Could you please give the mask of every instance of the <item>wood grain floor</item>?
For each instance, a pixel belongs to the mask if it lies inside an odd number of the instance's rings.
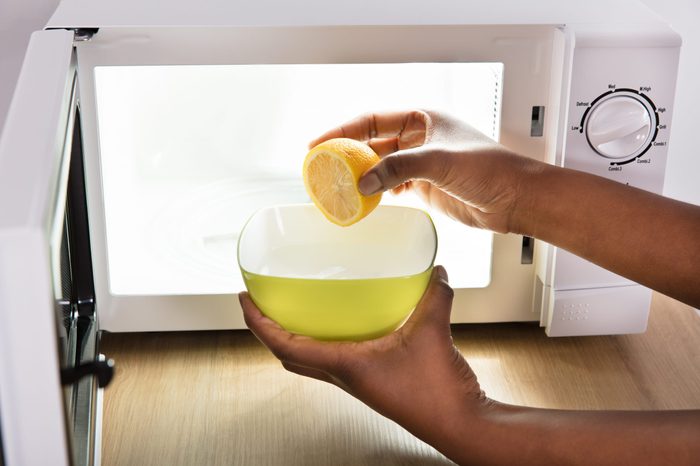
[[[116,361],[118,373],[105,394],[102,460],[104,465],[354,465],[430,465],[452,464],[436,451],[333,386],[285,372],[279,363],[246,331],[213,332],[104,334],[101,351]],[[648,332],[640,335],[549,339],[536,324],[455,325],[454,340],[473,368],[488,396],[501,401],[543,407],[585,409],[661,409],[700,408],[700,317],[688,307],[663,296],[654,295]]]

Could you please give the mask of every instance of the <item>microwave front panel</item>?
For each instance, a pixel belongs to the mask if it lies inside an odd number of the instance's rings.
[[[557,30],[552,27],[493,27],[396,27],[160,29],[101,29],[91,40],[77,45],[78,51],[90,221],[96,286],[102,328],[114,331],[232,328],[244,326],[235,293],[243,288],[235,263],[235,239],[242,222],[256,206],[308,201],[301,182],[300,169],[308,140],[331,126],[365,112],[393,108],[437,108],[459,115],[493,138],[533,158],[543,160],[547,138],[557,122],[549,118],[544,137],[531,137],[532,107],[549,107],[552,72],[552,50]],[[458,287],[454,321],[537,320],[531,311],[533,265],[521,262],[523,238],[513,235],[493,237],[489,232],[469,229],[447,219],[437,219],[446,225],[440,241],[448,268]],[[387,194],[385,202],[412,203],[404,197],[393,200]]]

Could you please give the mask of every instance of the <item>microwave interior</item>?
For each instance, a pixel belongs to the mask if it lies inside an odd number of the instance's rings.
[[[102,28],[88,41],[76,42],[92,255],[102,329],[115,331],[226,328],[242,326],[234,294],[245,289],[236,260],[237,236],[248,218],[258,209],[272,205],[309,202],[300,171],[311,140],[324,132],[365,112],[419,108],[443,111],[460,118],[493,139],[538,159],[545,159],[545,139],[531,133],[534,119],[541,126],[554,89],[550,84],[557,29],[551,26],[383,27],[258,28]],[[531,310],[533,261],[523,261],[523,239],[469,228],[429,208],[410,194],[385,194],[381,203],[415,206],[428,210],[439,234],[436,262],[446,267],[459,300],[489,300],[496,313],[471,320],[538,320]]]
[[[310,140],[334,126],[372,109],[429,108],[453,114],[498,141],[503,64],[499,63],[410,63],[398,64],[217,65],[96,67],[95,82],[110,292],[115,295],[143,295],[220,294],[237,292],[244,288],[236,260],[238,234],[249,217],[260,208],[278,204],[311,202],[302,183],[301,168]],[[436,211],[430,211],[440,238],[437,262],[450,269],[453,285],[460,288],[486,287],[490,282],[492,233],[459,224]],[[386,195],[382,202],[427,208],[420,200],[406,194],[398,196]]]

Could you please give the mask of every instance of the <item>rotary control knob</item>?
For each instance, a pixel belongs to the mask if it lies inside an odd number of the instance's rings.
[[[620,159],[634,157],[640,154],[650,144],[656,124],[656,119],[654,111],[647,99],[642,98],[630,92],[616,92],[594,103],[586,122],[585,131],[590,146],[601,156],[612,159]]]

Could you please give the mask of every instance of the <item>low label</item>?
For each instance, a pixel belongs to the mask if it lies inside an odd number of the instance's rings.
[[[571,126],[571,130],[574,131],[579,131],[580,129],[580,127],[578,126]]]

